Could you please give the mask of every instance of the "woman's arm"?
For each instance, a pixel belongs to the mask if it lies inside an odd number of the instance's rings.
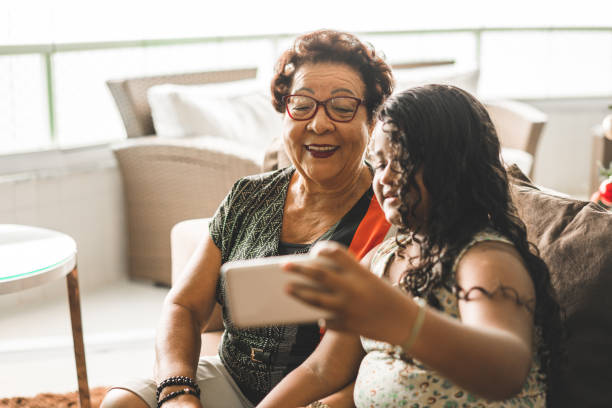
[[[212,313],[215,303],[215,293],[221,262],[221,253],[208,234],[206,234],[178,280],[165,299],[157,332],[156,349],[155,377],[158,382],[172,376],[184,376],[195,378],[196,370],[201,346],[200,333]],[[199,402],[194,396],[184,395],[166,402],[169,408],[175,404],[192,404],[199,407]],[[184,386],[167,387],[168,391]]]
[[[423,325],[409,354],[465,389],[489,399],[505,399],[517,393],[523,384],[531,364],[533,317],[525,307],[517,304],[516,299],[497,294],[491,298],[476,292],[471,301],[459,301],[461,320],[454,319],[427,306]],[[337,317],[328,321],[328,325],[338,330],[356,333],[393,344],[404,344],[411,336],[412,328],[420,308],[410,297],[375,276],[355,261],[350,254],[339,245],[328,242],[313,249],[320,255],[329,257],[338,265],[337,269],[290,266],[293,271],[310,277],[323,287],[319,291],[305,285],[293,284],[289,289],[292,294],[306,302],[332,311]],[[466,253],[457,268],[457,282],[464,289],[480,286],[492,293],[501,285],[514,288],[521,299],[534,299],[533,285],[521,258],[513,247],[502,243],[488,242],[476,245]]]
[[[340,333],[328,329],[319,345],[307,360],[288,375],[274,388],[258,406],[260,408],[278,407],[282,408],[302,406],[323,398],[341,389],[341,393],[322,400],[332,407],[353,407],[352,387],[342,390],[348,384],[354,380],[364,353],[358,336],[348,333]]]

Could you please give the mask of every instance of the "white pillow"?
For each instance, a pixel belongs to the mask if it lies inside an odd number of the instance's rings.
[[[476,96],[479,79],[479,69],[472,67],[440,66],[429,67],[395,70],[394,74],[396,81],[395,91],[400,92],[406,89],[427,84],[440,84],[453,85],[463,89]]]
[[[503,162],[507,167],[515,163],[524,174],[529,175],[533,164],[533,156],[527,152],[518,149],[503,147],[501,149],[501,156]]]
[[[282,134],[282,115],[274,110],[270,101],[269,91],[257,80],[242,80],[226,83],[195,85],[179,85],[167,84],[151,87],[148,91],[148,98],[157,135],[161,137],[182,137],[200,135],[210,135],[236,141],[261,148],[267,146],[274,137]]]

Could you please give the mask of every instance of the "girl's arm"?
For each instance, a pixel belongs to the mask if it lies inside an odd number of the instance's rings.
[[[306,361],[294,370],[279,383],[265,398],[258,406],[258,408],[282,407],[282,408],[303,406],[320,399],[334,408],[339,407],[353,407],[352,386],[342,389],[354,380],[364,353],[358,336],[348,333],[341,333],[331,330],[327,330],[320,344]],[[343,391],[323,399],[323,398],[339,390]]]
[[[504,295],[498,290],[502,287],[513,288],[521,301],[535,300],[535,291],[530,277],[517,251],[511,245],[495,242],[484,242],[476,245],[465,254],[457,267],[457,283],[467,291],[471,288],[481,287],[494,296],[490,297],[481,292],[473,290],[469,301],[459,300],[460,321],[429,309],[422,330],[413,347],[411,354],[462,387],[486,398],[498,400],[510,398],[521,390],[532,363],[533,316],[525,306],[517,304],[517,297],[512,294]]]
[[[518,305],[515,298],[507,297],[495,291],[501,286],[513,288],[522,300],[534,299],[534,289],[529,275],[517,251],[511,245],[495,242],[484,242],[476,245],[467,251],[457,267],[457,283],[466,290],[475,287],[481,287],[494,294],[491,298],[479,292],[474,292],[471,301],[459,301],[460,321],[426,306],[424,323],[408,353],[428,367],[469,391],[489,399],[505,399],[519,392],[529,371],[532,358],[532,342],[533,316],[524,306]],[[334,243],[327,242],[313,249],[321,256],[328,256],[338,265],[338,269],[290,266],[293,271],[310,277],[324,288],[317,290],[296,283],[290,286],[290,293],[306,302],[332,311],[337,317],[327,322],[329,326],[337,330],[356,333],[393,344],[403,344],[411,337],[413,325],[419,312],[419,306],[408,296],[360,266],[344,248]]]

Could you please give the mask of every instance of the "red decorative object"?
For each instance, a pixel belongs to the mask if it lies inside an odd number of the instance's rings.
[[[593,194],[590,200],[598,203],[608,210],[612,210],[612,175],[605,180],[601,184],[598,191]]]

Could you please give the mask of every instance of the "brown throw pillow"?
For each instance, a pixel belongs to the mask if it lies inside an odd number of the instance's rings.
[[[527,227],[528,237],[540,250],[540,254],[550,269],[552,282],[557,291],[561,305],[565,309],[569,338],[567,343],[568,361],[567,369],[560,375],[562,382],[557,400],[565,407],[603,407],[612,405],[612,214],[591,202],[559,197],[539,190],[515,165],[509,169],[512,191],[520,215]]]

